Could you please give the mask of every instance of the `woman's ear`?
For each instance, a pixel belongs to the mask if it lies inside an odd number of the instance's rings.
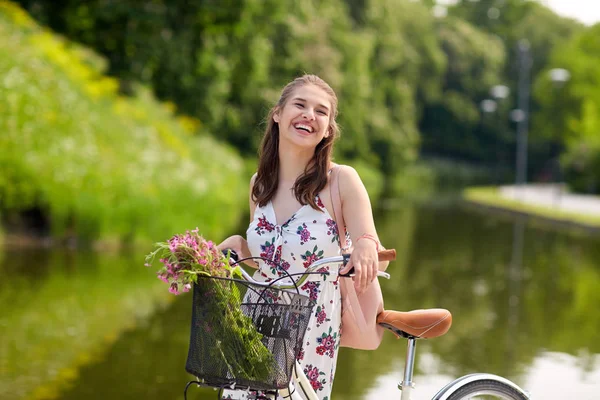
[[[279,123],[280,121],[279,109],[277,108],[276,108],[273,114],[273,120],[275,123]]]

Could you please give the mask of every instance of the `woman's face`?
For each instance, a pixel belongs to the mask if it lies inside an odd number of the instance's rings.
[[[332,113],[330,97],[325,91],[314,85],[303,85],[294,90],[283,108],[274,114],[273,119],[279,126],[280,143],[287,142],[300,147],[306,148],[310,147],[315,148],[322,139],[330,134],[329,128],[330,114]]]

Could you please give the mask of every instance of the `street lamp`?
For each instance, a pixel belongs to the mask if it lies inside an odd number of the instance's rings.
[[[494,85],[490,90],[490,95],[494,98],[498,100],[502,100],[506,99],[509,95],[510,94],[510,90],[508,86],[502,85]]]
[[[485,100],[481,101],[480,106],[481,110],[486,113],[491,113],[495,112],[497,108],[497,105],[496,101],[489,99],[483,99]]]
[[[511,119],[517,123],[516,166],[516,177],[515,181],[516,185],[525,185],[527,178],[527,152],[529,112],[530,71],[532,62],[529,42],[525,39],[521,39],[518,43],[517,49],[518,53],[518,84],[517,109],[511,112]]]
[[[570,80],[570,72],[567,70],[563,68],[554,68],[550,70],[549,69],[549,74],[551,81],[556,85],[554,86],[560,87]]]
[[[561,88],[569,81],[571,76],[569,71],[563,68],[554,68],[548,71],[549,76],[554,85],[557,89]],[[562,198],[563,186],[562,182],[555,185],[554,206],[560,206],[561,200]],[[561,173],[560,164],[558,160],[556,162],[556,170],[558,171],[559,183],[561,180]]]
[[[490,95],[492,99],[486,99],[481,102],[481,107],[482,111],[488,114],[492,114],[498,111],[496,121],[498,122],[498,126],[503,126],[499,113],[501,111],[502,103],[508,98],[510,91],[509,87],[505,85],[499,84],[490,88]],[[498,183],[501,179],[501,151],[502,139],[498,138],[494,141],[496,142],[494,156],[494,181]]]

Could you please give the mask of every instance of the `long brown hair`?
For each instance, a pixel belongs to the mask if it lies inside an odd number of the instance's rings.
[[[304,75],[287,84],[282,91],[279,101],[270,111],[268,115],[266,128],[259,151],[259,164],[256,178],[252,190],[252,199],[260,206],[265,206],[274,196],[278,188],[280,166],[279,161],[279,125],[273,121],[274,114],[285,106],[296,88],[306,85],[313,85],[325,91],[330,97],[332,109],[329,118],[328,136],[322,139],[316,147],[312,158],[301,175],[296,179],[293,189],[296,198],[301,205],[310,204],[315,210],[320,210],[315,201],[316,195],[321,192],[328,182],[328,171],[332,156],[333,144],[339,135],[339,129],[336,121],[338,100],[334,91],[325,81],[315,75]]]

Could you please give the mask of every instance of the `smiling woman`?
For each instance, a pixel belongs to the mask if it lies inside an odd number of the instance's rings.
[[[336,166],[332,161],[333,143],[340,134],[336,120],[338,99],[334,91],[326,82],[314,75],[305,75],[294,80],[283,89],[280,99],[268,114],[267,125],[261,146],[257,173],[251,178],[250,215],[251,221],[247,231],[247,240],[239,235],[232,236],[218,246],[223,249],[231,248],[244,258],[257,255],[263,258],[258,264],[254,279],[268,281],[279,278],[286,271],[291,274],[304,272],[314,261],[339,254],[341,250],[340,243],[348,245],[347,241],[341,238],[334,219],[329,180],[331,170],[338,168],[343,219],[354,242],[351,258],[346,268],[355,270],[354,283],[358,291],[364,291],[374,280],[379,267],[377,252],[379,245],[369,198],[361,179],[353,168],[346,166]],[[319,275],[315,275],[299,289],[316,303],[303,344],[297,357],[320,400],[330,400],[341,336],[341,295],[337,280],[325,279]],[[225,398],[236,399],[243,394],[228,391]],[[360,240],[369,237],[373,240]]]

